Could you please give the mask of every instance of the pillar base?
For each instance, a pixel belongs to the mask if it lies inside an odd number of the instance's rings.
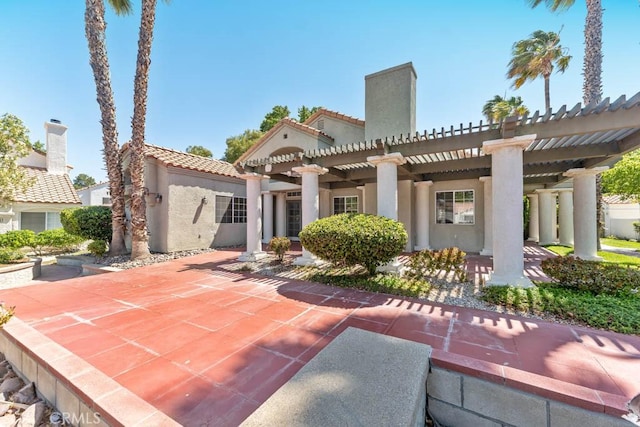
[[[484,256],[492,256],[493,254],[493,253],[492,249],[482,249],[479,253],[479,255]]]
[[[378,272],[385,273],[402,274],[402,273],[406,268],[397,258],[384,265],[377,267],[376,270]]]
[[[523,275],[497,275],[492,273],[487,276],[486,286],[512,286],[516,287],[525,288],[533,287],[534,285],[531,280]]]
[[[241,254],[238,258],[238,261],[245,262],[254,262],[259,260],[268,256],[269,255],[265,252],[261,251],[257,252],[245,252]]]
[[[593,256],[594,255],[583,255],[575,254],[576,253],[569,255],[575,258],[577,258],[588,261],[601,261],[604,259],[603,258],[597,255]]]
[[[415,245],[413,250],[416,251],[431,250],[430,246],[419,246]]]
[[[530,237],[526,240],[529,241],[534,242],[538,242],[539,240],[539,238],[535,237]]]
[[[325,262],[315,257],[310,257],[300,256],[294,260],[293,265],[298,266],[319,266],[323,264]]]
[[[540,241],[539,240],[538,245],[542,246],[553,245],[558,245],[558,242],[556,241],[550,241],[546,242],[544,241]]]

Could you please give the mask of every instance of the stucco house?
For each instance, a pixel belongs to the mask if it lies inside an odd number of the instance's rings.
[[[33,178],[34,182],[26,191],[15,195],[15,200],[4,204],[0,204],[0,234],[13,230],[28,229],[38,232],[50,229],[61,228],[60,213],[63,209],[80,206],[81,202],[68,175],[71,168],[67,165],[67,127],[55,120],[45,123],[46,153],[34,149],[25,157],[18,160],[19,165],[25,169],[29,177]]]
[[[109,186],[109,182],[102,182],[79,189],[76,191],[83,206],[111,206],[111,200]]]
[[[159,252],[170,252],[182,250],[244,245],[246,233],[247,210],[245,186],[234,167],[230,163],[157,146],[145,144],[145,188],[150,251]],[[130,193],[131,183],[129,170],[130,156],[129,142],[122,147],[125,187],[125,201]]]
[[[574,243],[575,255],[587,259],[597,259],[595,177],[625,154],[640,146],[640,92],[628,100],[624,95],[612,102],[608,97],[598,104],[563,106],[556,110],[508,119],[502,123],[461,124],[416,133],[416,72],[411,62],[365,76],[365,121],[325,109],[319,110],[303,123],[287,118],[282,120],[236,162],[241,178],[246,181],[247,209],[247,249],[240,259],[251,260],[262,257],[261,240],[268,241],[273,235],[295,237],[302,226],[320,217],[342,212],[361,212],[378,214],[402,221],[409,235],[408,250],[454,246],[493,257],[493,273],[489,283],[529,286],[531,282],[523,275],[523,196],[529,197],[531,213],[529,235],[540,244],[558,240]],[[304,250],[298,264],[315,263],[313,255]]]
[[[619,238],[632,239],[636,239],[640,238],[636,232],[634,226],[634,222],[640,222],[640,201],[633,198],[625,198],[619,195],[612,195],[608,194],[603,196],[602,206],[605,236],[612,235]]]

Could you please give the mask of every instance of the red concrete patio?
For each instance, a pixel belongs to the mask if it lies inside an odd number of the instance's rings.
[[[624,412],[624,403],[640,391],[640,337],[545,322],[513,316],[327,286],[301,281],[257,276],[221,268],[235,260],[240,253],[229,249],[135,269],[0,291],[0,300],[17,307],[16,314],[21,320],[81,358],[183,425],[238,425],[339,333],[351,326],[428,344],[434,348],[432,364],[473,375],[588,409],[618,415]],[[530,249],[528,271],[538,275],[535,258],[546,256],[542,249]],[[487,267],[487,258],[470,256],[471,270],[479,273]]]

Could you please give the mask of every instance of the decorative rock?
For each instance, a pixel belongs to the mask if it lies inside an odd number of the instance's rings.
[[[0,405],[0,416],[2,416],[6,414],[9,409],[11,409],[11,404],[7,403],[3,403],[1,404]]]
[[[12,400],[17,403],[25,404],[29,404],[33,402],[37,399],[36,388],[35,390],[35,385],[32,381],[17,392],[17,393],[13,395]]]
[[[41,424],[43,420],[46,410],[46,406],[44,402],[38,402],[31,405],[21,414],[21,418],[18,424],[18,427],[35,427]]]
[[[5,379],[0,386],[0,393],[11,394],[16,392],[22,388],[24,384],[20,378],[15,376]]]
[[[16,415],[12,413],[8,414],[3,415],[5,416],[0,417],[0,427],[14,427],[16,423]]]

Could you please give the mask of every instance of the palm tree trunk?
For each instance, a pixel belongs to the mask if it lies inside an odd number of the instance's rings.
[[[121,165],[121,160],[116,123],[115,106],[111,84],[108,58],[106,49],[105,36],[106,29],[104,0],[86,0],[85,23],[85,32],[88,43],[90,58],[90,64],[92,68],[96,87],[97,99],[101,113],[101,121],[103,137],[103,153],[109,181],[110,196],[112,201],[112,234],[109,254],[114,255],[126,253],[125,239],[125,219],[124,186]]]
[[[600,102],[602,95],[602,85],[601,81],[602,67],[602,18],[603,10],[601,4],[601,0],[586,0],[587,10],[584,33],[585,37],[585,51],[583,67],[583,73],[584,77],[583,86],[583,100],[585,104]],[[600,175],[596,176],[596,184],[597,220],[598,233],[598,237],[603,236],[602,205],[602,188]],[[597,239],[597,249],[600,250],[601,246],[599,238]]]
[[[134,109],[132,123],[131,155],[130,168],[132,184],[131,204],[132,244],[131,260],[146,258],[150,255],[149,251],[146,213],[146,205],[144,183],[144,158],[145,127],[147,100],[148,78],[152,40],[155,20],[156,0],[143,0],[140,30],[139,34],[137,64],[134,85]]]
[[[586,0],[587,8],[587,14],[585,22],[585,51],[583,67],[583,73],[584,77],[583,86],[583,99],[585,104],[600,102],[602,95],[602,85],[601,81],[602,67],[602,18],[603,10],[601,4],[601,0]]]
[[[544,75],[544,86],[545,106],[545,111],[549,111],[551,107],[550,104],[550,75]]]

